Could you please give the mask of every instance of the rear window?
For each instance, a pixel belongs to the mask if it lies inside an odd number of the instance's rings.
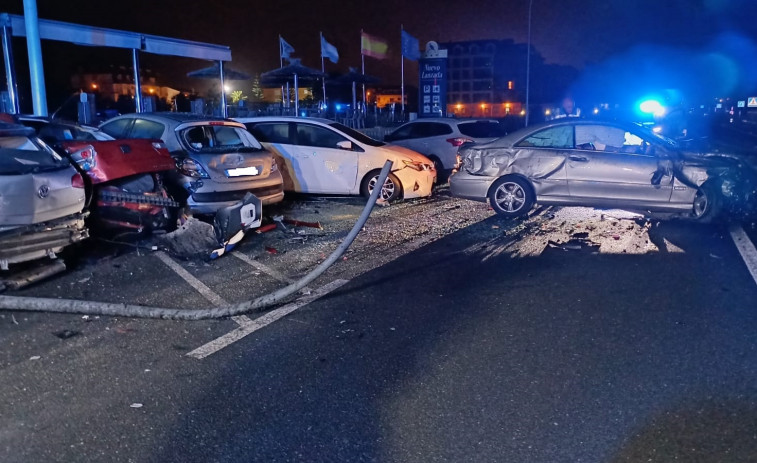
[[[462,123],[458,124],[458,128],[462,134],[472,138],[496,138],[501,137],[507,134],[502,125],[497,122],[491,121],[479,121],[475,122]]]
[[[428,137],[448,135],[453,133],[452,128],[448,124],[440,123],[421,122],[415,123],[411,131],[411,138],[423,138]]]
[[[43,172],[61,169],[69,166],[69,162],[56,153],[44,143],[38,140],[23,136],[12,136],[8,137],[0,137],[0,175],[18,175]]]
[[[202,153],[251,152],[261,150],[262,147],[256,139],[246,130],[238,127],[219,125],[201,125],[199,126],[192,126],[184,129],[180,132],[180,136],[186,145],[193,151]]]

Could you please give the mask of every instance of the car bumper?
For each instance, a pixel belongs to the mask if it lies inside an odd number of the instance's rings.
[[[404,168],[393,172],[401,182],[403,190],[403,198],[408,199],[423,197],[427,197],[431,195],[433,186],[436,180],[436,170],[419,171],[409,168]]]
[[[187,204],[192,212],[196,214],[215,214],[219,209],[233,205],[244,198],[248,191],[260,199],[263,205],[268,205],[277,203],[283,200],[284,196],[283,186],[281,183],[271,186],[266,186],[256,187],[244,190],[218,191],[205,191],[202,189],[192,193],[187,200]]]
[[[34,260],[47,256],[52,257],[67,246],[86,239],[89,235],[85,223],[86,214],[78,213],[66,217],[42,223],[7,229],[0,230],[0,268],[5,269],[7,265]]]
[[[450,178],[449,183],[451,196],[482,202],[486,202],[489,189],[497,177],[490,177],[486,176],[472,175],[463,170],[453,173]]]

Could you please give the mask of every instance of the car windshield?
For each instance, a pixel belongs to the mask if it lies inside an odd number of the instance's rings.
[[[69,162],[54,151],[42,141],[34,138],[23,136],[10,136],[8,137],[0,137],[0,175],[19,175],[57,170],[69,166]]]
[[[219,125],[203,125],[188,127],[182,131],[181,136],[186,144],[194,151],[202,153],[253,152],[262,150],[262,146],[247,130],[233,126]]]
[[[366,145],[377,147],[384,146],[385,143],[374,139],[360,132],[339,123],[331,123],[330,126]]]

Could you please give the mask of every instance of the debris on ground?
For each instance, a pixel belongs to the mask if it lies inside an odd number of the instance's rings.
[[[214,227],[210,224],[193,217],[189,217],[184,224],[178,227],[175,231],[161,235],[155,237],[157,243],[165,247],[172,254],[182,257],[191,257],[204,256],[208,254],[209,250],[214,249],[218,246]]]

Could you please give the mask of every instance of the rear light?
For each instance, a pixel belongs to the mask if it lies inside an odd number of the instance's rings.
[[[83,178],[80,173],[77,172],[77,173],[73,175],[71,179],[72,187],[77,188],[83,188],[85,187],[84,183]]]
[[[198,178],[209,178],[208,174],[198,162],[190,158],[186,158],[181,160],[177,160],[176,165],[177,169],[184,175],[189,177]]]
[[[97,153],[93,146],[89,145],[85,147],[74,152],[70,154],[71,159],[78,164],[81,169],[86,172],[92,170],[96,165],[96,159]]]
[[[221,126],[226,124],[222,121],[212,121],[208,123],[210,124],[208,125],[215,126]]]
[[[459,137],[455,137],[457,138],[450,138],[445,140],[454,147],[458,147],[465,143],[469,142],[473,142],[473,140],[465,138]]]
[[[164,142],[152,142],[152,146],[157,150],[165,149],[167,148]]]

